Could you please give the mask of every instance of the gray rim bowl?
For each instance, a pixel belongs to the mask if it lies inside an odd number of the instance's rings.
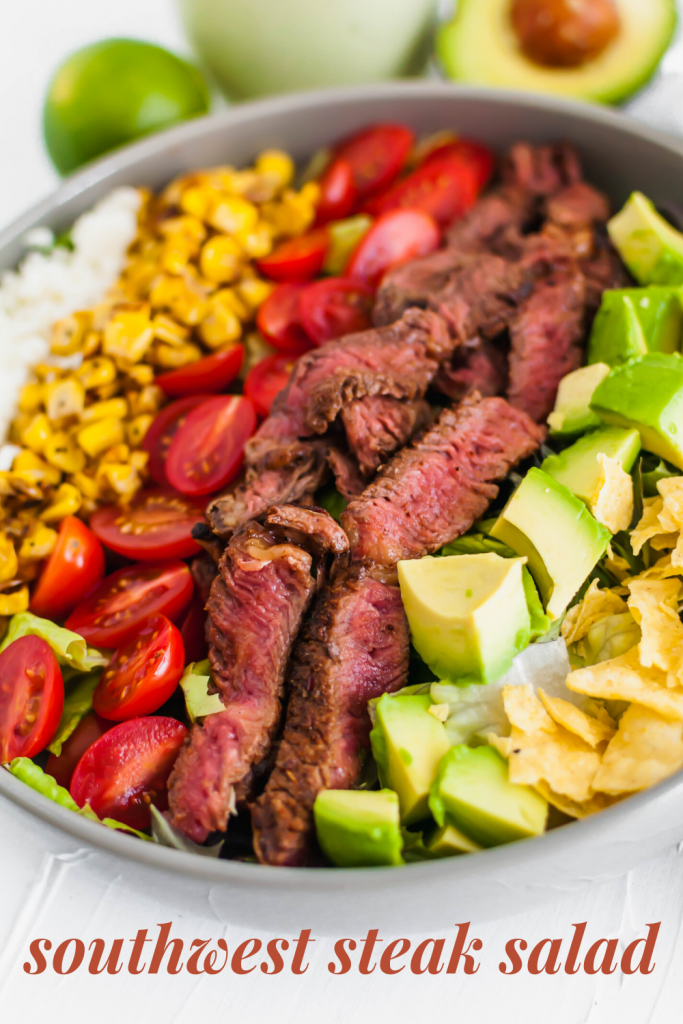
[[[0,775],[0,794],[18,806],[111,856],[128,860],[127,879],[139,891],[158,883],[180,895],[178,874],[185,876],[184,894],[213,895],[212,909],[225,919],[266,928],[312,927],[320,933],[394,926],[414,930],[449,926],[456,920],[496,918],[621,874],[683,837],[683,804],[680,774],[595,816],[529,840],[467,856],[395,868],[355,869],[285,869],[206,858],[142,842],[88,821],[60,807],[3,771]],[[683,168],[683,143],[639,124],[614,111],[556,98],[424,82],[395,83],[303,93],[245,104],[155,135],[86,167],[0,233],[0,272],[20,260],[24,234],[38,224],[60,231],[116,185],[146,185],[156,189],[181,172],[220,163],[245,164],[263,147],[281,146],[301,162],[320,147],[355,128],[380,120],[407,121],[422,135],[447,127],[484,139],[500,151],[516,140],[546,141],[567,138],[579,146],[588,177],[620,204],[635,187],[657,201],[679,199]]]

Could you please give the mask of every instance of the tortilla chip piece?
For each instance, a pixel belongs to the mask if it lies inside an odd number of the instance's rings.
[[[598,453],[597,460],[602,467],[603,477],[596,499],[591,504],[590,509],[595,518],[613,534],[629,528],[633,516],[634,498],[632,477],[624,471],[621,462],[603,453]]]
[[[561,626],[561,634],[567,645],[585,637],[594,623],[607,615],[624,613],[628,608],[623,599],[610,590],[599,588],[597,580],[593,580],[583,599],[580,603],[569,609]]]
[[[538,694],[544,706],[556,724],[584,740],[590,747],[595,748],[611,739],[615,732],[615,728],[608,725],[603,722],[591,717],[573,704],[560,698],[551,698],[539,687]]]
[[[654,667],[674,675],[668,681],[668,685],[678,685],[680,674],[683,679],[683,624],[678,616],[677,607],[681,583],[678,579],[635,581],[629,584],[630,594],[628,605],[633,617],[640,624],[642,635],[639,646],[639,662],[646,668]]]
[[[683,723],[665,718],[648,708],[635,703],[629,706],[620,719],[618,731],[610,742],[604,753],[602,763],[595,776],[592,786],[598,791],[613,795],[641,790],[656,784],[683,766]]]
[[[643,667],[640,663],[636,647],[617,658],[571,672],[567,678],[567,685],[570,690],[593,697],[639,703],[657,712],[668,719],[683,720],[683,691],[667,687],[667,674],[660,669]]]
[[[531,683],[522,685],[505,685],[502,692],[504,709],[512,727],[529,734],[539,731],[548,732],[555,732],[555,726],[552,719],[545,710],[536,696]]]
[[[645,543],[656,535],[669,532],[663,529],[658,517],[663,510],[663,498],[644,498],[643,515],[631,534],[631,546],[635,555],[639,554]]]
[[[683,530],[683,476],[661,479],[656,486],[663,500],[663,510],[660,514],[660,523],[667,529],[673,532]]]
[[[657,580],[671,578],[681,574],[683,571],[680,567],[674,566],[672,562],[672,553],[669,553],[658,559],[652,566],[633,576],[626,577],[623,582],[628,586],[631,582],[636,581],[650,579]]]
[[[547,802],[570,817],[580,819],[602,810],[618,801],[602,793],[596,793],[587,800],[582,802],[571,801],[568,797],[555,793],[545,781],[540,781],[534,787]]]
[[[604,566],[615,578],[621,582],[630,576],[631,571],[631,567],[628,561],[622,556],[612,550],[611,544],[608,544],[607,550],[607,554],[603,562]]]

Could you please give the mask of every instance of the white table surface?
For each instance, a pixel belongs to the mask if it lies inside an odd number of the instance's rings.
[[[683,848],[674,848],[621,879],[524,914],[483,925],[472,922],[470,934],[482,939],[481,968],[472,976],[398,974],[333,977],[327,970],[334,940],[317,937],[306,974],[265,977],[259,970],[241,978],[226,971],[214,977],[181,974],[93,976],[83,970],[64,978],[50,971],[31,977],[22,970],[31,940],[44,936],[56,944],[76,935],[84,940],[124,938],[127,948],[140,927],[156,937],[157,923],[173,920],[172,937],[226,939],[231,952],[246,937],[270,937],[230,925],[223,898],[195,898],[181,879],[157,889],[145,873],[125,862],[88,848],[0,799],[0,1020],[57,1024],[96,1020],[99,1024],[215,1020],[217,1012],[227,1021],[276,1019],[282,1024],[386,1023],[425,1019],[487,1024],[498,1021],[563,1024],[673,1024],[681,1019],[683,936]],[[118,35],[146,38],[182,51],[186,48],[169,0],[0,0],[0,226],[51,189],[57,180],[42,147],[39,124],[42,99],[51,70],[73,48],[99,38]],[[574,922],[587,921],[586,940],[618,937],[620,950],[645,932],[646,923],[662,921],[651,975],[528,975],[503,976],[497,968],[507,939],[525,937],[530,947],[544,937],[563,937],[566,951]],[[633,114],[668,130],[683,132],[683,48],[679,45],[667,55],[662,78],[631,106]],[[288,938],[295,938],[307,922],[293,920]],[[414,938],[409,919],[399,933]],[[381,934],[386,942],[400,935]],[[461,920],[454,905],[453,922]]]

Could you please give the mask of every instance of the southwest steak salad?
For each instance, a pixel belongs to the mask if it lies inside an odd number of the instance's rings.
[[[406,125],[380,123],[341,140],[298,174],[288,154],[268,149],[246,170],[223,166],[187,173],[158,194],[119,188],[57,239],[44,229],[32,232],[23,264],[0,280],[3,444],[0,456],[0,764],[20,780],[74,812],[150,841],[202,854],[280,865],[389,866],[465,853],[527,837],[601,810],[683,768],[683,311],[683,235],[639,192],[612,218],[606,197],[585,181],[572,146],[518,143],[499,159],[480,143],[445,132],[418,142]]]

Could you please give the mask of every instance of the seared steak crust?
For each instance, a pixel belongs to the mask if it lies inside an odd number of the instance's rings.
[[[408,662],[408,630],[398,586],[367,566],[355,565],[339,574],[322,594],[295,647],[290,678],[291,692],[284,735],[280,744],[276,765],[265,791],[252,808],[255,848],[260,862],[294,867],[309,862],[313,837],[313,806],[318,792],[324,788],[347,788],[358,778],[361,750],[369,748],[368,700],[406,685]]]

